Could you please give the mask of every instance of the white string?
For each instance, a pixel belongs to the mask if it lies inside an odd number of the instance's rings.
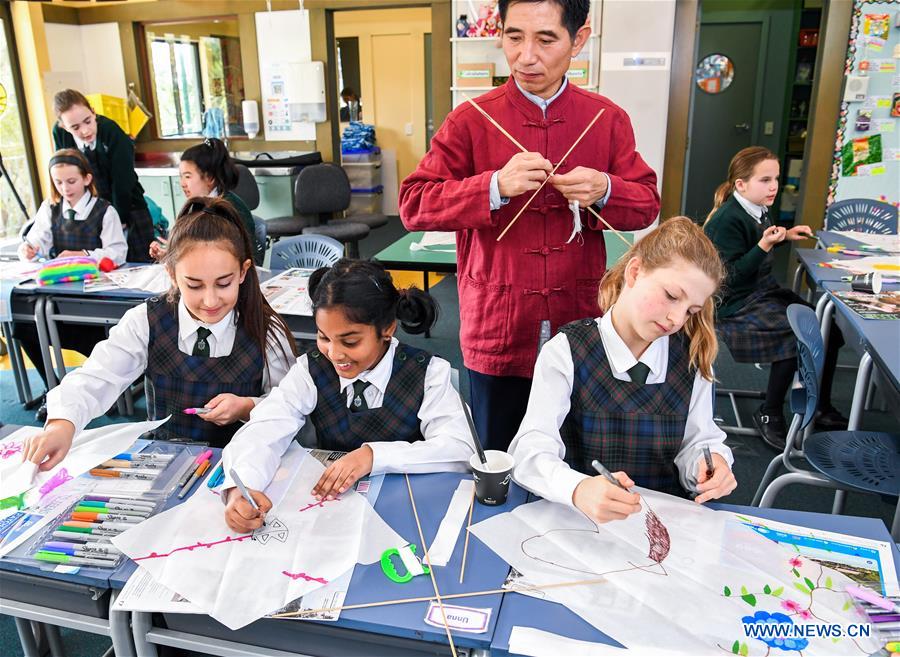
[[[570,244],[577,235],[580,243],[583,239],[581,235],[582,228],[582,224],[580,212],[580,204],[578,200],[569,201],[569,207],[573,216],[573,230],[569,238],[565,244]]]

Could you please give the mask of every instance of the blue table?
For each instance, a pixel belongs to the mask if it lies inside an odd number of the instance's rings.
[[[620,646],[617,642],[595,628],[564,606],[523,595],[508,593],[504,598],[491,649],[492,656],[509,656],[509,639],[513,626],[523,626],[532,627],[580,640]],[[767,509],[725,504],[714,503],[707,505],[712,508],[727,510],[812,528],[878,540],[891,541],[882,522],[876,519],[774,509]],[[893,545],[894,562],[900,570],[900,551]]]
[[[301,650],[304,654],[429,655],[449,651],[445,630],[424,623],[428,602],[403,604],[342,611],[339,621],[333,622],[262,619],[234,632],[207,616],[164,614],[166,628],[157,623],[158,615],[133,613],[133,631],[138,653],[143,656],[155,656],[155,644],[229,655],[289,655]],[[464,584],[458,584],[465,533],[463,529],[448,565],[434,569],[441,595],[501,588],[509,570],[508,565],[475,538],[470,538]],[[355,567],[345,604],[352,604],[433,595],[431,579],[422,575],[405,584],[396,584],[386,578],[377,564]],[[464,475],[452,473],[410,476],[425,539],[431,544],[454,490]],[[399,534],[416,545],[420,543],[403,475],[387,475],[374,508]],[[453,632],[455,646],[483,654],[490,648],[502,595],[450,599],[447,603],[493,609],[490,626],[484,634]],[[477,522],[497,513],[508,511],[525,501],[527,492],[513,485],[507,504],[496,508],[475,504],[472,523]]]

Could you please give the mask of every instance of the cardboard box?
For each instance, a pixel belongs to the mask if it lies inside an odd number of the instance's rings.
[[[589,62],[587,61],[573,60],[567,72],[567,77],[569,82],[578,85],[589,85]]]
[[[492,87],[495,67],[494,63],[458,63],[456,85],[462,87]]]

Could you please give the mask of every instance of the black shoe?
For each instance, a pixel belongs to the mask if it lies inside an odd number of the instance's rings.
[[[46,399],[44,399],[41,404],[38,408],[35,413],[35,420],[42,423],[46,421],[47,417],[47,406]]]
[[[847,430],[849,422],[847,418],[843,416],[840,412],[833,408],[829,408],[818,411],[815,418],[815,426],[820,429],[828,431],[843,431]]]
[[[786,443],[787,430],[785,420],[783,415],[767,414],[761,406],[752,414],[752,420],[754,424],[759,431],[764,441],[769,445],[779,451],[783,451]]]

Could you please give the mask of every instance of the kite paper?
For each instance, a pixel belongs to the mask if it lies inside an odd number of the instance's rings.
[[[152,431],[166,422],[168,418],[157,421],[112,424],[81,432],[74,440],[70,449],[63,461],[49,471],[39,473],[35,464],[23,461],[25,441],[32,436],[43,433],[43,429],[36,427],[24,427],[0,440],[0,499],[16,496],[32,488],[38,488],[40,498],[59,486],[118,454],[127,451],[142,434]]]
[[[545,501],[528,504],[478,523],[470,530],[531,583],[538,585],[581,580],[602,580],[593,584],[534,591],[545,599],[562,604],[626,647],[655,647],[698,655],[732,653],[746,656],[779,654],[789,650],[804,655],[867,655],[879,649],[874,639],[854,637],[751,638],[745,628],[776,623],[783,625],[867,623],[865,616],[854,607],[844,589],[851,581],[843,575],[763,537],[730,516],[681,499],[648,490],[637,489],[642,497],[642,510],[626,519],[597,526],[575,509]]]
[[[340,577],[358,562],[370,563],[378,559],[384,550],[407,543],[380,519],[363,496],[351,490],[335,500],[316,500],[310,493],[325,467],[295,443],[285,454],[273,480],[265,492],[273,504],[263,527],[247,535],[230,530],[224,519],[225,508],[218,493],[204,487],[183,504],[147,520],[113,539],[113,543],[155,578],[158,583],[190,601],[197,607],[231,629],[239,628]]]

